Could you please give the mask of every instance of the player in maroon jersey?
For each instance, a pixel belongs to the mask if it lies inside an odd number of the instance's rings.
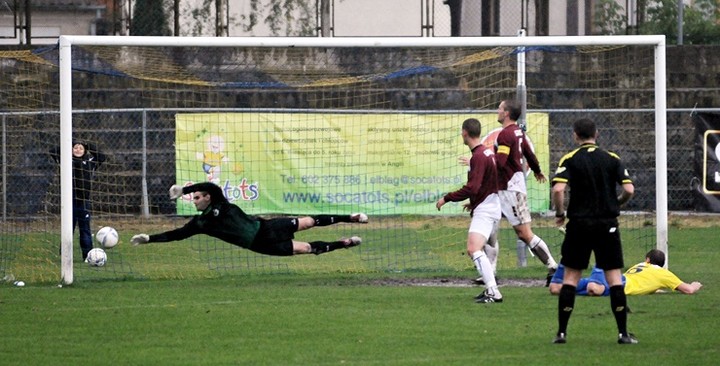
[[[492,234],[501,216],[500,204],[498,196],[498,175],[493,151],[484,147],[480,142],[481,126],[477,119],[471,118],[464,121],[461,132],[464,144],[468,146],[472,153],[468,167],[468,181],[463,187],[456,191],[447,194],[436,202],[436,207],[439,211],[446,202],[458,202],[469,198],[469,202],[465,207],[471,214],[471,221],[468,233],[467,246],[467,252],[479,273],[484,279],[486,290],[475,298],[477,303],[487,303],[502,302],[503,298],[497,286],[492,265],[484,249],[485,245]]]
[[[523,162],[524,158],[534,175],[537,181],[541,183],[546,182],[546,178],[542,172],[537,158],[531,148],[523,131],[517,123],[522,111],[520,104],[513,100],[508,99],[501,102],[499,106],[497,119],[502,125],[502,130],[498,135],[496,141],[496,159],[499,178],[499,194],[503,214],[513,227],[518,237],[530,248],[531,252],[547,266],[548,271],[546,287],[557,268],[557,264],[549,250],[548,246],[541,238],[534,234],[530,226],[531,218],[527,197],[527,192]]]

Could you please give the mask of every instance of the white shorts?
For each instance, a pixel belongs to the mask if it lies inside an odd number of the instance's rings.
[[[501,213],[499,197],[494,194],[489,196],[473,210],[472,218],[468,232],[481,234],[486,239],[490,239],[492,234],[495,232],[498,223],[501,217]]]
[[[504,190],[498,192],[500,199],[502,213],[513,227],[518,225],[530,223],[531,221],[531,217],[527,199],[527,195],[521,192]]]

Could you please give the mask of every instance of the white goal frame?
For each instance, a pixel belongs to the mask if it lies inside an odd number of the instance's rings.
[[[555,36],[533,37],[451,37],[426,38],[374,37],[345,38],[261,37],[231,37],[219,38],[197,37],[147,37],[125,36],[59,36],[60,129],[61,237],[61,283],[68,285],[73,283],[72,173],[71,160],[72,136],[72,46],[153,46],[176,47],[181,46],[204,47],[331,47],[335,48],[368,47],[386,48],[391,47],[488,47],[495,46],[516,47],[539,46],[588,46],[639,45],[654,46],[655,136],[656,172],[656,247],[668,254],[667,144],[666,68],[666,40],[664,35],[648,35],[624,36]]]

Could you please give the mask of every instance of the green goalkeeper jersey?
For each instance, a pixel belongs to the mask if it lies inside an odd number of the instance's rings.
[[[199,215],[193,217],[187,224],[180,228],[155,235],[150,235],[150,242],[166,242],[182,240],[191,236],[198,234],[205,234],[244,248],[249,248],[260,228],[260,219],[254,216],[248,215],[237,206],[228,202],[217,202],[210,205]]]

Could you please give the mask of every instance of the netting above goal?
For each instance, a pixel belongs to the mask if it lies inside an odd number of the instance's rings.
[[[464,252],[469,218],[461,202],[436,211],[436,199],[466,183],[467,169],[457,159],[470,154],[459,135],[463,119],[479,118],[487,146],[493,146],[500,100],[518,97],[518,80],[525,80],[527,111],[522,122],[545,174],[550,177],[560,157],[573,147],[571,124],[578,117],[591,117],[597,121],[603,146],[619,154],[636,177],[637,194],[623,217],[626,247],[639,252],[657,244],[656,147],[656,46],[646,38],[634,45],[613,41],[600,46],[567,43],[510,45],[505,41],[480,46],[475,39],[447,41],[382,39],[300,40],[298,44],[269,46],[261,40],[227,39],[201,46],[194,38],[177,38],[173,44],[143,44],[141,39],[120,37],[107,44],[96,38],[68,38],[70,61],[63,64],[63,47],[0,54],[3,65],[2,86],[12,85],[3,109],[5,185],[1,262],[3,273],[39,281],[57,281],[60,259],[61,221],[62,194],[61,161],[49,153],[63,145],[63,138],[90,143],[107,158],[93,171],[89,208],[92,233],[107,225],[120,233],[120,244],[107,251],[107,265],[93,268],[81,262],[78,228],[72,235],[73,260],[62,272],[81,280],[104,278],[190,278],[214,276],[220,273],[268,273],[442,271],[473,272]],[[358,234],[365,240],[360,247],[322,255],[285,258],[264,256],[200,234],[184,241],[133,247],[128,242],[133,234],[162,232],[184,225],[196,212],[189,195],[170,201],[166,190],[173,184],[183,185],[208,181],[220,186],[228,199],[249,214],[269,217],[366,212],[372,221],[367,225],[340,224],[296,233],[299,240],[333,240]],[[558,257],[561,235],[546,214],[550,209],[549,185],[537,183],[530,174],[527,179],[534,231],[545,240]],[[499,271],[516,267],[515,235],[505,222],[501,228]],[[530,260],[542,278],[541,263]],[[72,126],[68,135],[59,126]],[[519,54],[524,61],[519,76]]]

